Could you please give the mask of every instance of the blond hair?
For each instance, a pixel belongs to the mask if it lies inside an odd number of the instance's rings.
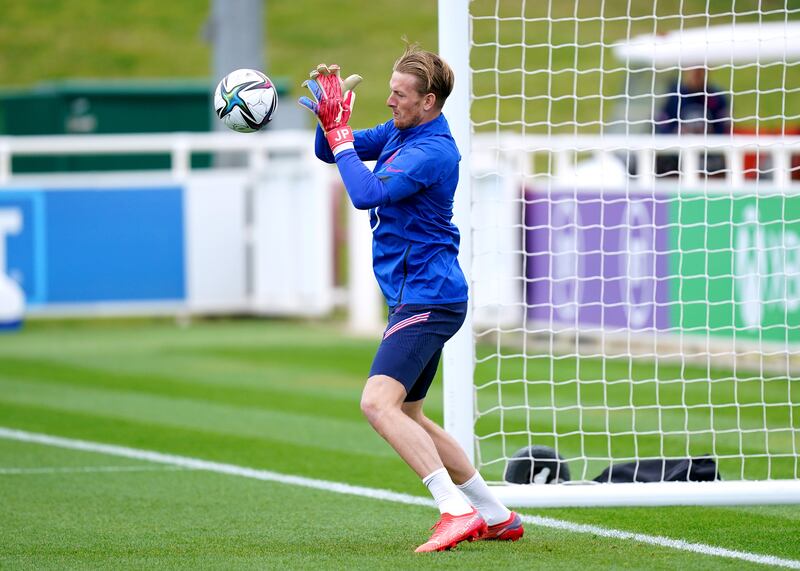
[[[417,92],[421,95],[432,93],[436,98],[435,106],[441,109],[452,90],[454,82],[454,73],[448,64],[436,54],[421,49],[417,43],[409,44],[406,40],[406,48],[403,54],[394,64],[393,71],[412,75],[417,78]]]

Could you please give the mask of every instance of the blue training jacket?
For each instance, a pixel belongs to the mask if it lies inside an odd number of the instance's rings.
[[[458,180],[458,164],[461,158],[444,115],[439,115],[436,119],[413,128],[398,131],[391,120],[373,128],[354,132],[354,150],[341,151],[335,159],[321,129],[317,129],[316,150],[317,157],[328,163],[336,163],[354,206],[360,209],[369,209],[373,236],[373,269],[380,287],[390,307],[403,303],[416,304],[441,304],[467,301],[467,284],[457,260],[460,237],[458,229],[452,222],[453,199]],[[370,172],[362,161],[377,161],[374,171]]]

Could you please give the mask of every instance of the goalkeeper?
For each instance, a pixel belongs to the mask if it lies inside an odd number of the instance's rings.
[[[419,476],[438,504],[441,516],[430,539],[417,548],[417,552],[443,551],[467,539],[517,540],[523,535],[521,519],[498,501],[455,440],[423,413],[423,402],[438,367],[443,345],[462,326],[467,310],[467,283],[457,261],[460,234],[451,220],[453,199],[458,180],[460,156],[441,108],[452,89],[454,78],[451,68],[438,56],[410,44],[394,65],[387,104],[392,112],[392,119],[373,128],[354,132],[348,124],[355,97],[353,89],[362,78],[353,75],[341,81],[338,66],[320,64],[305,83],[314,98],[302,97],[299,103],[314,112],[319,121],[316,138],[316,153],[319,159],[337,166],[352,203],[358,209],[369,210],[373,237],[373,271],[390,308],[388,322],[362,394],[361,409],[371,425]],[[378,161],[372,173],[362,161]]]

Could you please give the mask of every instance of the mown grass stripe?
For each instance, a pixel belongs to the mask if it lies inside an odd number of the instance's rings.
[[[187,468],[180,466],[96,466],[74,467],[52,467],[30,468],[0,468],[0,475],[49,475],[73,473],[113,473],[122,472],[126,473],[135,472],[174,471],[186,470]]]
[[[108,416],[135,421],[146,420],[164,425],[260,438],[268,438],[300,446],[314,446],[345,453],[358,449],[362,453],[386,457],[393,453],[371,430],[366,423],[354,413],[350,419],[321,418],[308,409],[301,412],[283,411],[261,408],[255,403],[248,406],[187,397],[161,395],[133,390],[112,390],[80,386],[72,387],[56,383],[41,382],[34,385],[21,381],[4,380],[0,377],[0,385],[3,389],[0,401],[10,404],[47,406],[54,409]]]
[[[703,544],[687,542],[683,540],[605,528],[589,524],[578,524],[541,516],[523,516],[524,521],[531,524],[573,532],[591,534],[608,538],[633,541],[663,547],[705,555],[736,559],[759,564],[784,567],[792,569],[800,569],[800,561],[781,558],[769,555],[762,555]]]

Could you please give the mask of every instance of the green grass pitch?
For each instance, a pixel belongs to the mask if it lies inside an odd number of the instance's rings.
[[[426,496],[423,486],[361,418],[358,403],[361,386],[377,340],[351,339],[334,325],[277,321],[207,321],[180,328],[169,321],[29,322],[20,333],[0,336],[0,427],[154,451],[270,471]],[[402,569],[406,568],[519,569],[764,569],[764,565],[623,540],[528,525],[525,538],[514,544],[468,544],[451,553],[415,556],[412,549],[424,540],[437,514],[431,509],[100,454],[0,438],[0,569],[126,568],[202,569]],[[793,506],[756,507],[584,509],[521,510],[526,514],[681,540],[800,561],[800,512]],[[438,380],[428,404],[431,417],[442,419]]]

